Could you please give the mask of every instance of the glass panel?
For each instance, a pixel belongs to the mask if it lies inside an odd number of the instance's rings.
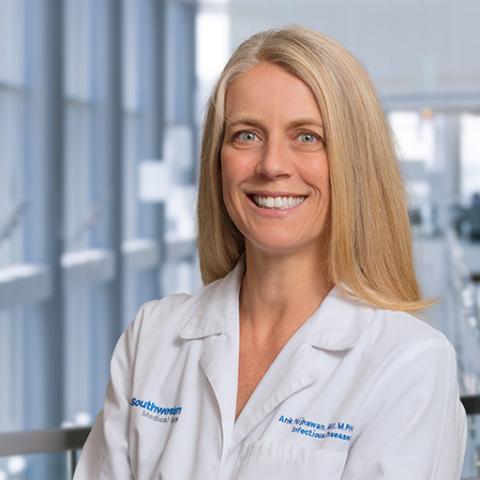
[[[461,118],[461,188],[463,201],[467,204],[473,203],[473,195],[476,193],[480,195],[480,115],[464,114]],[[480,204],[480,198],[476,201]]]
[[[203,116],[206,103],[213,87],[214,82],[220,73],[229,56],[230,46],[230,16],[226,13],[208,11],[207,7],[200,5],[196,20],[196,71],[198,86],[196,109],[196,116],[198,119]]]
[[[215,13],[201,10],[197,16],[196,25],[196,71],[198,76],[202,79],[213,80],[217,78],[224,66],[229,54],[229,36],[230,32],[229,17],[227,13]]]
[[[22,90],[9,88],[3,89],[0,84],[0,206],[0,264],[0,268],[15,263],[21,263],[23,259],[23,243],[22,232],[26,209],[28,208],[28,199],[24,195],[23,179],[24,143],[25,132],[24,125],[24,99],[25,95]]]
[[[433,162],[434,136],[434,129],[431,111],[427,110],[420,113],[416,112],[398,111],[392,112],[389,116],[389,120],[396,140],[397,152],[400,160],[413,161],[423,160],[427,166],[431,166]]]
[[[90,10],[92,2],[86,1],[70,0],[66,0],[64,8],[64,33],[65,37],[64,56],[64,60],[65,96],[86,100],[89,98],[89,90],[90,86],[89,79],[90,66],[91,58],[90,59],[92,16]]]
[[[12,431],[21,429],[24,424],[24,417],[25,397],[23,387],[24,377],[23,373],[25,360],[24,355],[23,335],[25,335],[25,330],[22,321],[22,309],[19,308],[0,311],[0,406],[0,431]]]
[[[139,117],[138,113],[124,113],[124,122],[123,151],[126,174],[124,178],[123,193],[123,204],[125,216],[124,218],[123,233],[124,240],[129,240],[137,238],[137,222],[138,200],[138,182],[137,159],[137,149],[139,122]]]
[[[25,0],[0,0],[0,80],[0,88],[2,83],[8,83],[14,85],[22,85],[24,82],[25,55],[24,57],[24,26],[23,22],[24,18]]]
[[[66,295],[64,335],[65,349],[65,368],[66,372],[64,389],[65,393],[65,422],[63,426],[70,426],[78,424],[89,424],[95,416],[91,404],[91,387],[97,380],[90,377],[93,345],[91,339],[92,332],[91,327],[93,322],[91,318],[89,305],[91,301],[88,287],[77,280],[70,287],[68,294]],[[100,322],[103,320],[98,316],[95,321]]]
[[[124,107],[128,110],[138,110],[139,106],[138,75],[139,45],[138,31],[139,13],[139,2],[136,0],[123,0],[123,65],[123,97]]]
[[[431,176],[434,166],[434,144],[435,134],[433,116],[431,110],[426,110],[420,113],[412,111],[394,111],[387,116],[394,136],[397,155],[406,181],[406,187],[408,195],[410,217],[414,234],[432,236],[438,230],[431,193]]]
[[[89,247],[89,234],[97,218],[98,211],[90,203],[90,174],[91,130],[93,105],[90,98],[91,57],[92,14],[90,10],[92,2],[79,2],[75,0],[66,0],[64,8],[64,34],[65,38],[64,57],[64,65],[65,91],[66,101],[64,115],[65,131],[64,152],[66,181],[64,186],[66,202],[64,224],[65,246],[66,252],[80,250]]]
[[[93,228],[99,208],[96,211],[90,203],[89,192],[90,168],[89,156],[90,152],[89,144],[90,136],[91,106],[78,102],[70,102],[66,105],[65,114],[65,196],[66,200],[65,217],[65,250],[69,252],[88,248],[89,233]]]

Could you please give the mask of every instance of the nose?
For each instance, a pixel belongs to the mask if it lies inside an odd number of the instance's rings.
[[[289,154],[287,146],[282,143],[281,141],[271,138],[262,150],[256,168],[256,173],[272,179],[281,176],[290,176],[292,166],[289,160]]]

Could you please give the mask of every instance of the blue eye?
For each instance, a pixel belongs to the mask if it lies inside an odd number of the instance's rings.
[[[305,133],[299,136],[301,142],[304,143],[313,143],[318,139],[315,134]]]
[[[240,133],[236,134],[236,138],[242,141],[249,142],[251,142],[257,139],[257,137],[255,133],[249,131],[246,131],[242,132],[238,132]]]

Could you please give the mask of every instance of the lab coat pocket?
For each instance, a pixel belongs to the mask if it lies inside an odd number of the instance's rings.
[[[348,451],[338,451],[301,447],[289,444],[270,442],[256,442],[244,446],[240,454],[234,480],[270,480],[291,479],[302,480],[319,479],[339,480],[343,471]]]

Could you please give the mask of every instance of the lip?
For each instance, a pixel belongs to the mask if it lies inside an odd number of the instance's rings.
[[[291,208],[285,209],[264,208],[257,206],[253,200],[250,196],[253,195],[264,195],[264,193],[250,193],[245,195],[248,200],[248,204],[253,208],[256,213],[260,215],[265,217],[282,218],[288,216],[297,212],[308,200],[308,195],[295,195],[298,196],[302,196],[306,197],[304,201],[301,204]],[[281,195],[265,195],[268,196],[292,196],[292,194],[286,195],[285,194]]]
[[[268,196],[272,197],[291,196],[297,196],[308,197],[308,195],[299,193],[288,192],[278,191],[275,192],[271,191],[252,191],[250,192],[246,192],[247,195],[251,195]]]

